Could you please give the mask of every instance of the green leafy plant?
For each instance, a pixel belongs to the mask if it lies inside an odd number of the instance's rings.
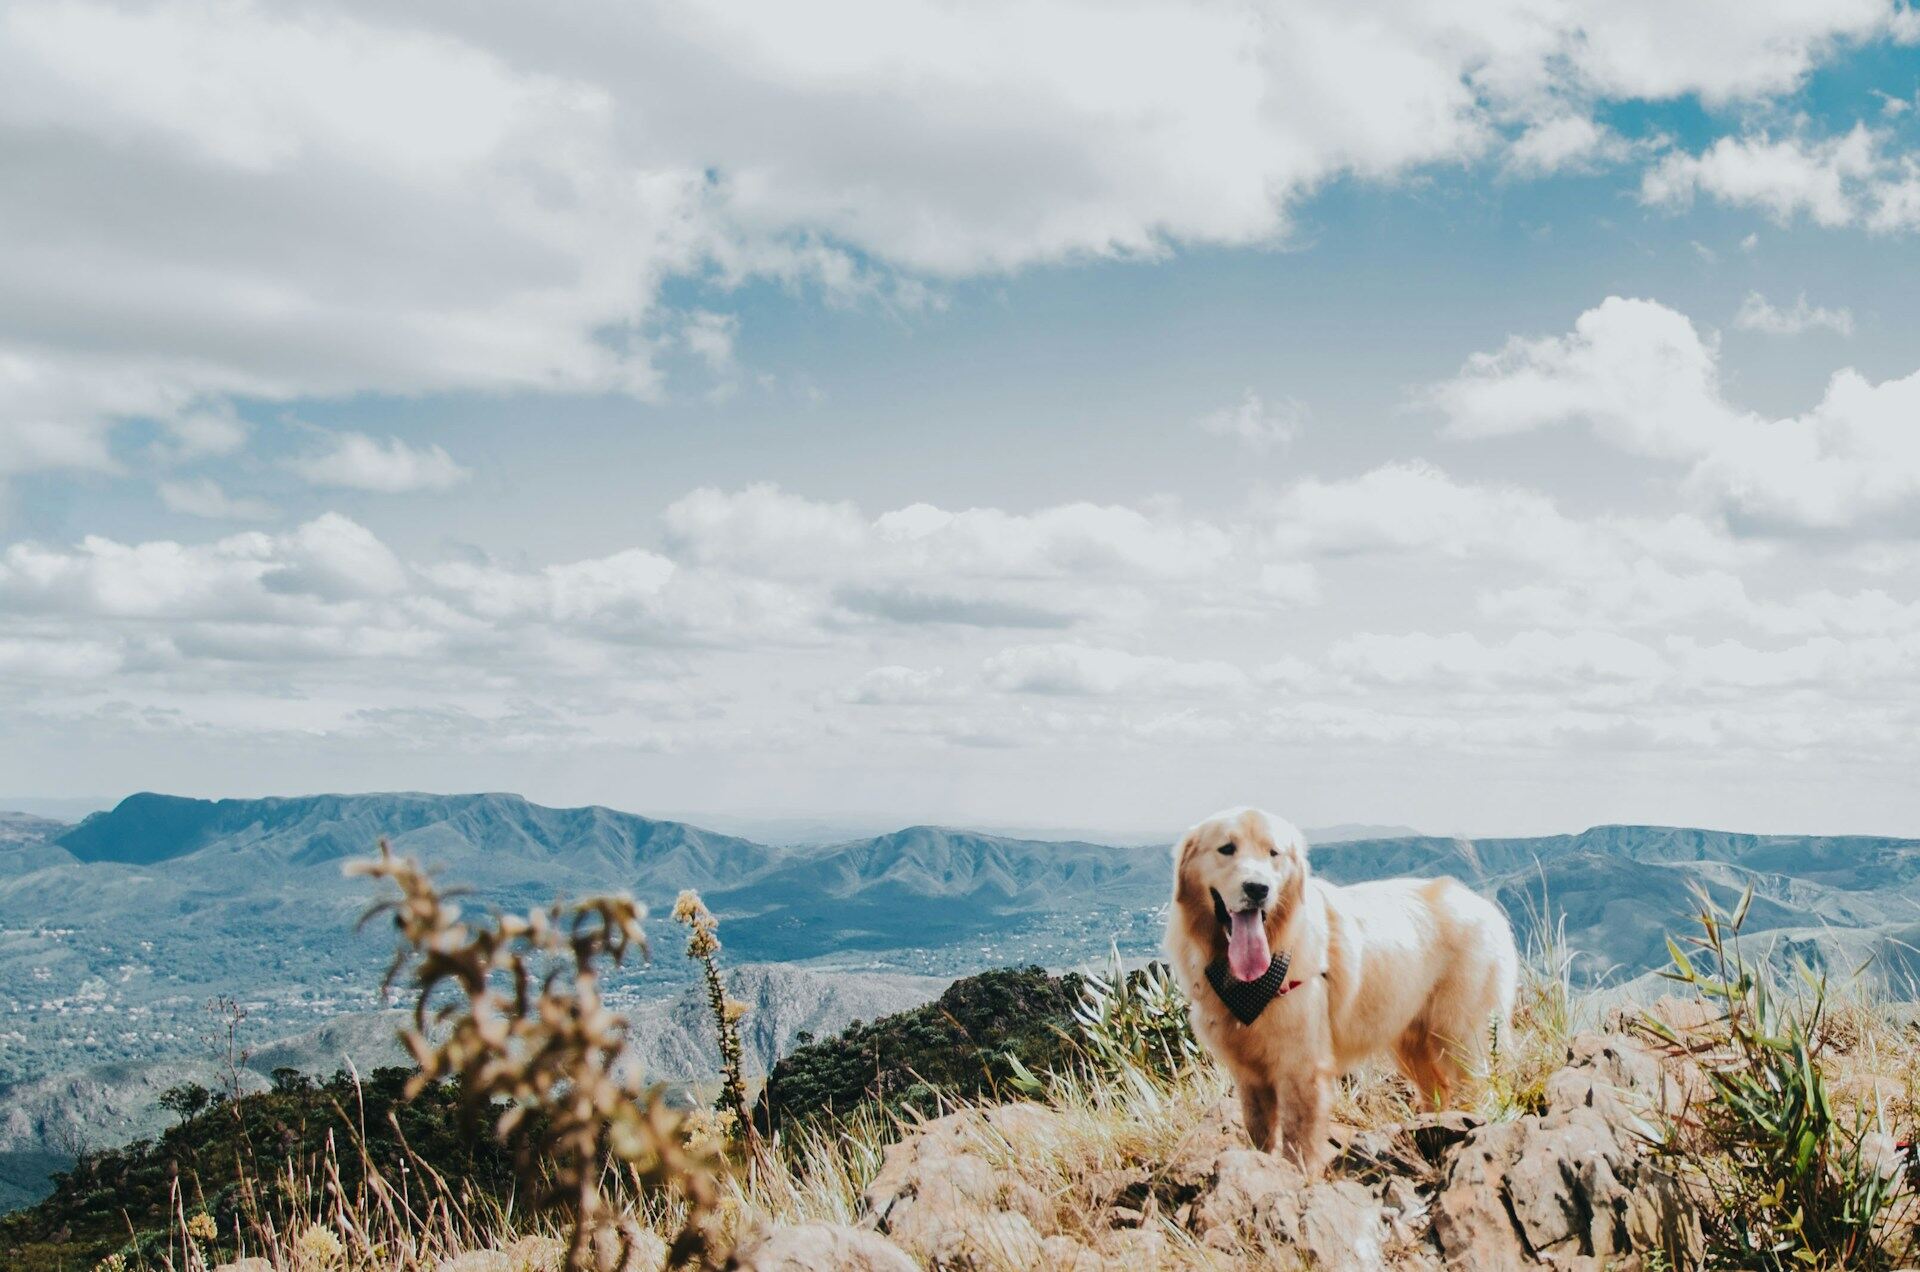
[[[159,1107],[175,1114],[183,1126],[190,1125],[201,1113],[221,1102],[220,1097],[203,1086],[193,1083],[182,1083],[165,1089],[157,1100]]]
[[[1764,1269],[1877,1269],[1894,1267],[1910,1245],[1912,1193],[1900,1193],[1900,1174],[1878,1149],[1886,1137],[1864,1111],[1849,1119],[1836,1114],[1823,1062],[1830,997],[1827,977],[1796,964],[1790,983],[1777,983],[1764,961],[1751,960],[1742,947],[1741,930],[1754,894],[1749,887],[1730,914],[1696,888],[1699,934],[1667,943],[1673,966],[1662,975],[1688,987],[1716,1008],[1715,1018],[1682,1031],[1649,1014],[1639,1026],[1698,1064],[1706,1092],[1670,1121],[1667,1147],[1698,1187],[1704,1201],[1702,1219],[1711,1260],[1718,1266]]]
[[[1114,946],[1107,970],[1087,973],[1073,1015],[1079,1049],[1097,1070],[1110,1075],[1137,1068],[1164,1079],[1174,1079],[1202,1062],[1204,1053],[1193,1031],[1186,994],[1176,982],[1168,965],[1157,961],[1128,972]]]

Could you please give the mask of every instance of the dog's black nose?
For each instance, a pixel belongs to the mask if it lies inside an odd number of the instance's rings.
[[[1257,906],[1265,902],[1270,890],[1269,886],[1263,883],[1244,883],[1242,889],[1244,898],[1249,905]]]

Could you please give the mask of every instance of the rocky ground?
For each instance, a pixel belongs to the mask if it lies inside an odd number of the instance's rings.
[[[1235,1100],[1216,1083],[1202,1099],[1166,1101],[1178,1121],[1140,1135],[1089,1135],[1082,1110],[1035,1103],[982,1104],[929,1122],[893,1145],[843,1221],[790,1223],[749,1231],[726,1265],[735,1272],[1006,1272],[1271,1268],[1363,1272],[1562,1269],[1571,1272],[1656,1272],[1701,1266],[1702,1235],[1686,1191],[1653,1146],[1662,1117],[1700,1094],[1699,1076],[1618,1033],[1576,1034],[1541,1090],[1539,1111],[1496,1122],[1458,1111],[1337,1128],[1340,1153],[1326,1177],[1310,1180],[1285,1160],[1249,1149]],[[438,1272],[560,1272],[563,1249],[549,1238],[526,1238],[506,1249],[465,1254],[443,1263]],[[657,1272],[666,1249],[657,1236],[629,1226],[624,1248],[607,1233],[602,1272]],[[258,1263],[226,1272],[268,1272]]]
[[[1007,1105],[940,1118],[890,1149],[856,1226],[800,1225],[772,1230],[743,1245],[732,1266],[755,1272],[797,1272],[801,1269],[1129,1269],[1172,1267],[1306,1267],[1352,1272],[1379,1269],[1633,1269],[1689,1266],[1699,1235],[1680,1188],[1648,1151],[1649,1115],[1679,1094],[1656,1058],[1620,1036],[1588,1034],[1574,1040],[1565,1066],[1548,1081],[1546,1111],[1495,1124],[1459,1112],[1422,1116],[1403,1124],[1342,1132],[1343,1152],[1326,1179],[1309,1182],[1291,1164],[1247,1147],[1235,1101],[1221,1101],[1183,1136],[1181,1151],[1164,1161],[1117,1162],[1088,1174],[1064,1195],[1043,1191],[1001,1148],[1045,1138],[1056,1111],[1040,1105]]]

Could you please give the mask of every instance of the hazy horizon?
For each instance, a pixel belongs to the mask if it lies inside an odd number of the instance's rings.
[[[1014,822],[988,815],[904,816],[790,809],[756,810],[689,809],[639,806],[604,800],[575,804],[543,800],[523,790],[428,790],[389,788],[361,790],[268,791],[224,794],[142,790],[113,797],[45,798],[0,795],[0,813],[20,813],[75,825],[91,813],[108,811],[133,794],[155,794],[205,800],[291,799],[391,795],[466,796],[492,794],[518,796],[536,804],[558,808],[599,806],[656,820],[680,822],[761,842],[819,844],[883,835],[914,826],[936,826],[1025,839],[1077,839],[1129,847],[1171,841],[1201,815],[1164,826],[1033,821]],[[1603,826],[1672,826],[1740,834],[1917,837],[1869,826],[1773,826],[1678,823],[1629,818],[1606,822],[1518,827],[1425,827],[1355,818],[1298,823],[1317,842],[1329,842],[1328,832],[1360,831],[1354,838],[1414,836],[1464,839],[1527,838],[1579,833]]]

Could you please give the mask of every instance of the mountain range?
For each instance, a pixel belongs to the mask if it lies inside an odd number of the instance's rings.
[[[915,993],[984,967],[1034,963],[1061,969],[1101,958],[1111,943],[1133,958],[1157,952],[1171,876],[1167,846],[1060,842],[925,825],[838,842],[777,845],[601,807],[553,809],[507,794],[444,795],[403,793],[209,801],[140,793],[75,825],[18,814],[0,815],[0,983],[10,987],[0,1020],[0,1101],[16,1104],[30,1085],[116,1065],[189,1064],[206,1060],[210,997],[229,994],[245,1009],[252,1039],[300,1037],[375,1016],[391,931],[355,926],[378,889],[341,871],[384,837],[484,903],[519,909],[610,887],[631,890],[652,908],[653,961],[609,979],[608,998],[637,1019],[655,1020],[693,979],[676,931],[661,919],[681,888],[698,888],[718,916],[728,964],[774,964],[831,975],[841,1017],[897,1007],[901,976],[926,978]],[[1686,926],[1693,885],[1728,903],[1751,886],[1750,935],[1809,962],[1844,970],[1873,959],[1876,974],[1904,988],[1920,945],[1920,841],[1862,836],[1772,836],[1653,826],[1612,826],[1530,839],[1371,834],[1315,846],[1315,868],[1339,883],[1397,874],[1452,874],[1500,901],[1526,935],[1544,912],[1562,926],[1582,982],[1632,987],[1665,962],[1665,933]],[[651,1062],[690,1070],[694,1054],[663,1041]],[[791,1037],[775,1028],[764,1046],[769,1061]]]

